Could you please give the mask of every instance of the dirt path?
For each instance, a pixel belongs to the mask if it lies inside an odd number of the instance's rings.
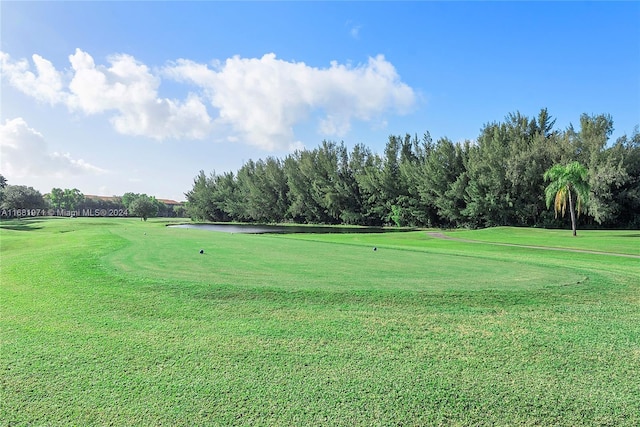
[[[640,259],[640,255],[623,254],[606,252],[587,250],[565,248],[549,247],[543,246],[523,245],[507,243],[489,242],[465,239],[452,237],[439,232],[429,232],[426,234],[431,237],[439,239],[450,240],[469,243],[484,244],[499,246],[518,247],[532,249],[546,250],[568,252],[594,254],[605,255]]]

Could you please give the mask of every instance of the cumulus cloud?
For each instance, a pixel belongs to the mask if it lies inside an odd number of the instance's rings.
[[[341,137],[347,135],[354,120],[382,124],[385,114],[405,114],[413,108],[417,98],[412,88],[402,82],[394,66],[381,55],[369,58],[367,63],[352,66],[333,62],[326,68],[311,67],[302,62],[280,61],[273,52],[260,58],[244,58],[237,56],[210,65],[182,59],[169,63],[156,73],[130,55],[121,54],[108,57],[109,66],[97,65],[91,55],[77,48],[75,53],[69,56],[71,67],[64,76],[50,62],[36,55],[32,57],[35,68],[33,73],[27,60],[14,61],[6,54],[0,53],[1,72],[15,88],[41,101],[64,104],[72,111],[85,114],[110,114],[111,125],[122,134],[144,136],[157,139],[180,138],[202,139],[214,135],[224,135],[228,142],[240,141],[269,150],[297,148],[302,144],[294,136],[294,127],[320,113],[317,125],[321,134]],[[186,94],[182,100],[161,98],[158,93],[163,78],[190,85],[194,91]]]
[[[28,61],[24,60],[14,61],[5,53],[0,54],[0,65],[2,73],[13,86],[35,99],[53,104],[62,103],[72,111],[88,115],[106,113],[111,115],[110,120],[115,129],[121,134],[144,136],[160,140],[168,138],[204,138],[210,131],[210,119],[206,107],[196,94],[188,94],[183,101],[158,97],[158,90],[161,81],[159,77],[153,75],[147,66],[138,62],[131,55],[114,55],[108,58],[110,66],[96,65],[91,55],[77,48],[75,53],[69,56],[71,67],[66,76],[66,83],[63,83],[63,74],[55,70],[51,63],[36,55],[32,57],[35,67],[35,73],[31,71]]]
[[[211,105],[219,111],[216,122],[225,124],[254,144],[269,149],[281,148],[293,141],[293,127],[310,116],[310,112],[321,111],[324,115],[319,124],[319,131],[325,135],[344,136],[349,130],[354,119],[366,122],[372,121],[387,112],[402,114],[409,112],[416,102],[416,95],[410,87],[402,82],[393,65],[381,55],[369,59],[367,63],[353,67],[332,62],[329,67],[324,69],[311,67],[301,62],[289,62],[277,59],[274,54],[267,54],[260,58],[249,59],[236,56],[212,67],[182,59],[164,68],[164,75],[179,81],[189,82],[203,89]]]
[[[92,57],[79,49],[69,58],[73,71],[73,77],[69,84],[70,93],[67,104],[71,109],[90,114],[115,111],[116,115],[111,118],[111,122],[117,131],[123,134],[145,136],[161,140],[167,138],[202,138],[209,133],[210,119],[205,106],[196,95],[190,94],[185,101],[180,101],[157,97],[161,79],[152,74],[146,65],[139,63],[130,55],[115,55],[108,58],[111,67],[96,66]]]
[[[51,176],[60,177],[69,175],[92,174],[98,174],[106,171],[81,159],[75,159],[68,153],[48,152],[46,142],[42,134],[29,126],[23,118],[19,117],[14,119],[6,120],[4,124],[0,124],[0,147],[2,155],[0,159],[0,169],[2,173],[13,178],[32,177],[44,177]]]
[[[0,70],[3,76],[7,76],[10,84],[26,94],[42,102],[53,104],[63,101],[65,95],[63,91],[62,75],[57,71],[51,62],[36,54],[32,55],[32,59],[37,73],[30,72],[30,66],[28,60],[11,61],[10,57],[7,53],[0,52]]]

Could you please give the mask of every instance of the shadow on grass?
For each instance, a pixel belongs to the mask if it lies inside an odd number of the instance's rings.
[[[43,221],[41,220],[4,220],[0,222],[0,229],[5,229],[17,231],[32,231],[41,229],[43,227],[35,225]]]

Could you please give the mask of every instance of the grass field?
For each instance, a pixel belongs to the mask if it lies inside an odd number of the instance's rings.
[[[386,234],[246,235],[164,227],[162,220],[143,222],[132,219],[62,218],[3,221],[0,225],[0,425],[185,425],[342,425],[346,426],[433,425],[589,425],[640,426],[640,233],[636,231],[582,231],[573,239],[569,231],[508,228],[446,232],[447,236],[470,241],[437,238],[424,231]],[[610,254],[570,251],[565,249],[605,252]]]

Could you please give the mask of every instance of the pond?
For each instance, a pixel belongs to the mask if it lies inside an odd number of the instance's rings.
[[[300,226],[293,225],[289,226],[271,225],[233,224],[180,224],[178,225],[169,225],[169,227],[180,228],[200,229],[204,230],[231,233],[256,234],[282,234],[305,233],[319,234],[330,233],[384,233],[389,232],[412,231],[411,229],[397,229],[378,227],[351,227],[329,226]]]

